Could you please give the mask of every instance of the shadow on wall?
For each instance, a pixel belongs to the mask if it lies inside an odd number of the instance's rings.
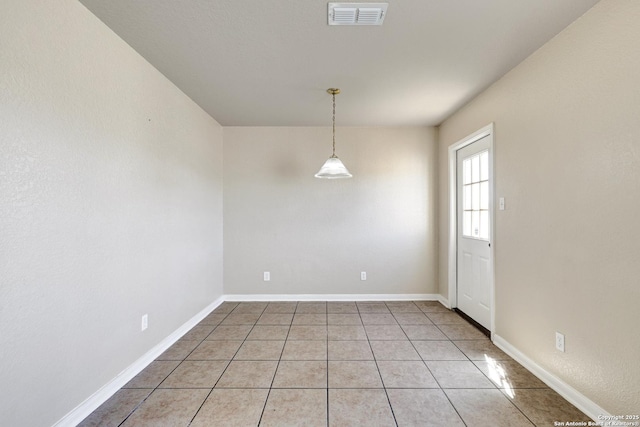
[[[279,156],[277,160],[274,165],[275,170],[278,178],[289,180],[296,178],[298,178],[306,172],[312,177],[315,171],[305,171],[301,166],[301,162],[297,155],[293,155],[289,156]]]

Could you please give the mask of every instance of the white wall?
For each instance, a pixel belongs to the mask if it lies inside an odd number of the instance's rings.
[[[640,4],[637,0],[604,0],[440,126],[440,164],[446,166],[448,146],[489,123],[495,121],[495,153],[496,195],[506,198],[506,211],[496,211],[496,333],[530,358],[612,414],[640,414],[640,336],[638,332],[640,305],[640,228],[637,221],[640,208]],[[444,166],[440,172],[440,293],[447,295],[447,290],[448,172]],[[555,330],[566,335],[566,354],[554,350]]]
[[[224,127],[224,281],[227,294],[437,294],[437,247],[436,210],[437,148],[435,130],[431,128],[336,128],[337,153],[355,177],[345,180],[319,180],[313,176],[331,154],[331,127]],[[263,282],[263,271],[271,271],[271,282]],[[368,281],[360,281],[360,271],[368,272]]]
[[[8,426],[50,426],[222,294],[222,128],[75,0],[23,0],[0,2],[0,424]],[[143,313],[149,314],[149,330],[140,333],[140,320]]]

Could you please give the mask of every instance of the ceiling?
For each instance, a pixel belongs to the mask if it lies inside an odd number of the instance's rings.
[[[327,2],[318,0],[134,0],[79,0],[92,12],[205,110],[223,126],[322,126],[331,124],[331,98],[325,89],[338,86],[343,92],[337,98],[337,124],[344,126],[384,126],[437,125],[528,56],[594,5],[598,0],[391,0],[383,26],[328,26],[327,21]]]

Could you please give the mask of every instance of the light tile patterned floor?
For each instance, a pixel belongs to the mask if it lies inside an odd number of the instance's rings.
[[[437,302],[396,302],[225,302],[196,326],[79,425],[86,426],[394,426],[552,426],[554,421],[589,421],[587,417],[496,347],[481,333],[463,319]]]

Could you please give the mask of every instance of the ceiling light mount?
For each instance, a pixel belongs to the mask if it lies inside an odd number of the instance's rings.
[[[332,95],[333,104],[332,127],[332,155],[324,164],[315,176],[316,178],[331,179],[351,178],[352,174],[348,171],[336,154],[335,127],[335,96],[340,93],[340,89],[336,88],[330,88],[326,91]]]

